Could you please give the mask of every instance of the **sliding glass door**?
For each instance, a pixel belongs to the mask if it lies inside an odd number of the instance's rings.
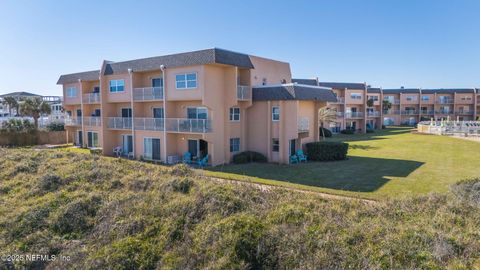
[[[160,152],[160,139],[154,138],[144,138],[144,158],[148,160],[159,160],[161,159]]]

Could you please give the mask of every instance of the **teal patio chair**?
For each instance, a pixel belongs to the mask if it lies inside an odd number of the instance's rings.
[[[297,150],[296,154],[298,158],[299,162],[303,162],[301,161],[307,162],[307,155],[304,154],[303,150]]]
[[[296,155],[292,155],[291,157],[290,155],[290,164],[295,164],[299,163],[298,157]]]
[[[183,155],[183,157],[182,162],[186,164],[191,164],[192,161],[191,154],[190,152],[185,152]]]
[[[207,166],[208,162],[208,155],[207,155],[201,159],[197,162],[198,166],[203,167]]]

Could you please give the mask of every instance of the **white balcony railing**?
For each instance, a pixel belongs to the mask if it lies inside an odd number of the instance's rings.
[[[297,128],[298,126],[298,132],[308,132],[309,130],[309,118],[307,117],[298,117]]]
[[[454,99],[452,98],[441,98],[437,100],[437,103],[442,104],[452,104],[454,103]]]
[[[346,118],[361,118],[363,117],[363,113],[361,112],[346,112],[345,114]]]
[[[97,126],[97,127],[102,125],[101,117],[84,117],[83,120],[85,126]]]
[[[89,94],[84,94],[82,98],[83,98],[83,103],[90,104],[100,103],[100,93],[87,93]]]
[[[335,115],[338,117],[343,117],[344,116],[344,112],[337,112],[339,111],[335,112]]]
[[[163,88],[164,87],[146,87],[142,88],[134,88],[133,91],[133,100],[138,101],[162,100],[163,100],[164,95]]]
[[[134,120],[135,128],[136,130],[140,130],[159,131],[164,131],[164,119],[162,118],[135,118]]]
[[[333,102],[331,102],[329,103],[336,104],[341,104],[345,103],[345,98],[343,97],[336,97],[337,101]]]
[[[418,112],[414,110],[404,110],[400,112],[402,113],[400,114],[405,115],[418,115]]]
[[[385,110],[383,113],[383,114],[388,115],[396,115],[400,114],[400,111],[398,110]]]
[[[65,125],[68,126],[81,126],[82,124],[82,118],[65,118]]]
[[[170,132],[189,133],[208,133],[212,131],[211,124],[211,120],[205,119],[198,119],[178,118],[166,118],[166,130]]]
[[[367,111],[367,116],[372,117],[378,117],[380,116],[380,112],[378,111]]]
[[[251,87],[249,86],[242,85],[238,85],[237,88],[237,99],[242,100],[250,100],[252,97],[251,92]]]
[[[109,117],[108,120],[108,128],[113,129],[131,129],[132,127],[132,118],[120,117]]]

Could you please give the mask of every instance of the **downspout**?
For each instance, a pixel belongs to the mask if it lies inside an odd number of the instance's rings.
[[[166,125],[166,111],[167,113],[166,106],[166,89],[165,72],[166,68],[164,65],[160,65],[160,69],[162,72],[162,79],[163,103],[163,137],[164,145],[163,149],[164,155],[164,163],[167,163],[167,148],[166,150],[167,144]]]
[[[83,148],[83,147],[85,140],[84,141],[85,137],[84,122],[83,120],[84,116],[83,98],[83,89],[81,81],[81,79],[78,79],[79,85],[81,106],[81,117],[80,122],[81,120],[82,138],[82,143],[81,147]],[[88,146],[88,135],[87,137],[87,148]]]
[[[131,100],[131,112],[132,110],[131,122],[132,128],[131,126],[132,134],[132,148],[133,156],[134,160],[136,158],[135,151],[135,132],[134,115],[135,117],[134,111],[133,92],[133,71],[132,69],[128,69],[128,72],[130,76],[130,82]],[[128,152],[127,155],[129,154]]]

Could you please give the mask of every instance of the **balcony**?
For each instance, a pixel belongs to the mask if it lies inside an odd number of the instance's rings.
[[[82,124],[82,119],[80,118],[67,118],[69,117],[65,118],[65,126],[81,126]]]
[[[434,111],[432,110],[422,110],[421,109],[420,114],[425,115],[434,115]]]
[[[446,115],[453,114],[453,111],[441,110],[439,111],[435,111],[435,114],[442,114]]]
[[[83,95],[82,100],[84,104],[96,104],[100,103],[100,93],[88,93]]]
[[[450,98],[445,98],[447,99],[438,99],[437,102],[439,104],[452,104],[454,103],[454,99]]]
[[[101,117],[97,117],[98,116],[94,117],[85,117],[83,118],[83,122],[85,126],[94,126],[98,127],[102,125]]]
[[[337,112],[339,111],[335,112],[335,115],[338,117],[343,117],[344,116],[344,112]]]
[[[456,111],[455,114],[462,115],[473,115],[473,111]]]
[[[142,88],[134,88],[133,91],[133,100],[136,101],[148,101],[163,100],[164,95],[163,88],[164,87],[146,87]]]
[[[106,119],[108,119],[108,123],[107,127],[110,129],[120,129],[118,130],[132,129],[132,118],[122,117],[110,117]]]
[[[134,119],[135,129],[138,130],[158,131],[164,131],[164,119],[162,118],[136,118]]]
[[[367,111],[367,116],[370,117],[378,117],[380,116],[380,112],[378,111]]]
[[[329,102],[329,103],[334,104],[344,104],[345,102],[345,98],[343,97],[336,97],[337,101],[333,102]]]
[[[385,110],[383,114],[388,115],[396,115],[400,114],[400,111],[398,110],[387,110],[386,112]]]
[[[414,110],[404,110],[400,112],[402,113],[400,114],[405,115],[418,115],[418,112]]]
[[[241,85],[237,85],[237,99],[240,100],[251,100],[252,94],[251,87],[249,86]]]
[[[298,133],[308,132],[309,130],[309,118],[307,117],[298,117],[297,127],[298,129]]]
[[[394,105],[399,105],[400,104],[400,100],[395,100],[392,102],[390,102]]]
[[[362,118],[364,114],[362,113],[364,112],[346,112],[345,115],[345,117],[350,119],[353,118]]]
[[[208,133],[212,131],[211,124],[211,120],[207,119],[199,119],[179,118],[166,118],[166,129],[168,132],[181,133]]]

